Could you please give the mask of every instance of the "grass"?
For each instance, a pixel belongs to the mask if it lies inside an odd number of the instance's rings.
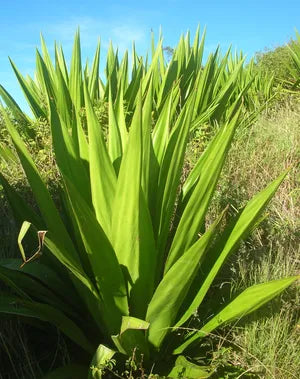
[[[233,333],[234,342],[244,349],[240,349],[239,354],[235,354],[233,362],[243,367],[250,367],[252,372],[260,372],[261,377],[266,378],[298,378],[300,364],[299,351],[299,345],[300,341],[299,330],[295,322],[293,311],[289,309],[282,311],[267,318],[252,322],[243,329],[237,329]]]
[[[269,180],[277,175],[287,167],[294,166],[288,177],[280,188],[269,206],[267,218],[248,240],[244,243],[220,276],[220,282],[229,286],[232,293],[247,287],[251,283],[258,283],[286,276],[299,274],[300,270],[299,258],[300,212],[299,182],[300,112],[300,102],[295,100],[290,104],[281,105],[270,112],[263,114],[249,130],[240,130],[230,152],[218,193],[211,213],[215,214],[228,202],[237,208],[242,205]],[[219,340],[219,353],[222,358],[223,345],[229,342],[233,349],[226,350],[227,358],[234,366],[243,367],[246,371],[256,373],[257,377],[272,379],[296,378],[300,368],[300,338],[299,319],[300,299],[299,292],[295,286],[282,296],[248,318],[241,325],[237,325],[223,333]],[[232,203],[233,198],[239,201]]]
[[[48,334],[42,333],[40,329],[20,323],[17,319],[13,319],[1,323],[0,338],[0,343],[1,347],[0,352],[0,379],[10,379],[14,378],[27,379],[37,379],[43,377],[46,371],[58,365],[67,365],[70,361],[69,352],[64,339],[58,331],[53,328]]]

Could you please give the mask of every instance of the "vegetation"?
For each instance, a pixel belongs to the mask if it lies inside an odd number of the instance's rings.
[[[258,283],[299,273],[299,222],[300,218],[299,197],[299,170],[298,172],[300,134],[299,101],[292,104],[279,104],[270,111],[266,112],[246,131],[238,133],[230,151],[212,208],[212,217],[222,208],[223,204],[229,202],[236,208],[243,204],[266,184],[271,177],[280,173],[284,167],[295,166],[288,178],[278,190],[268,210],[268,216],[250,237],[242,245],[237,253],[231,258],[215,284],[223,289],[224,299],[229,293],[244,289],[252,283]],[[277,300],[247,318],[246,322],[242,321],[214,336],[215,348],[214,362],[219,362],[226,359],[236,367],[243,367],[243,373],[247,370],[261,378],[296,378],[299,370],[299,294],[298,288],[294,287]]]
[[[291,71],[295,81],[294,88],[299,89],[299,83],[300,63],[300,34],[297,32],[296,31],[297,40],[290,48],[291,55],[293,60],[294,66]]]
[[[276,84],[288,89],[296,89],[299,84],[299,34],[300,33],[296,32],[296,40],[291,40],[287,45],[279,46],[274,49],[267,49],[262,52],[258,52],[256,55],[256,70],[261,73],[268,75],[274,75],[275,81]]]
[[[3,283],[0,310],[3,315],[15,315],[46,333],[50,322],[65,335],[65,344],[60,345],[63,359],[52,358],[52,366],[64,366],[48,374],[48,378],[97,378],[112,373],[124,377],[147,377],[155,374],[171,377],[220,377],[223,363],[230,378],[229,361],[234,362],[232,378],[240,375],[231,349],[213,348],[213,357],[205,360],[199,358],[199,351],[212,352],[207,343],[217,328],[227,333],[227,324],[251,313],[279,294],[298,278],[294,265],[278,273],[251,277],[256,270],[246,270],[247,240],[255,227],[265,228],[264,210],[297,159],[293,150],[284,170],[280,165],[260,175],[256,169],[250,179],[260,187],[248,187],[249,180],[241,175],[238,188],[236,162],[247,164],[254,150],[250,147],[268,137],[269,127],[261,130],[256,140],[256,129],[250,129],[267,102],[276,94],[272,76],[255,74],[254,60],[245,67],[243,56],[233,56],[229,50],[222,58],[218,49],[202,64],[204,37],[197,32],[194,43],[190,45],[190,36],[182,37],[168,64],[164,60],[162,41],[152,45],[152,61],[145,61],[132,51],[133,68],[129,76],[127,52],[120,63],[111,45],[108,53],[105,82],[99,78],[99,45],[92,66],[81,67],[79,34],[76,35],[70,71],[67,70],[62,49],[56,46],[54,65],[42,38],[42,54],[37,52],[36,80],[23,77],[12,62],[13,68],[35,117],[34,123],[21,110],[2,86],[0,93],[8,108],[1,111],[1,182],[19,228],[18,241],[22,261],[11,254],[1,257],[0,278]],[[229,267],[240,272],[224,300],[223,279]],[[18,175],[20,161],[33,194],[23,192],[27,182]],[[231,329],[231,340],[242,346],[243,334]],[[263,267],[267,268],[274,259],[281,259],[266,253]],[[27,372],[44,371],[33,367],[28,356]],[[8,337],[5,341],[6,353],[11,356],[11,344]],[[241,354],[239,364],[252,364]],[[288,326],[295,314],[285,313]],[[245,241],[235,259],[232,254]],[[288,182],[295,187],[293,171]],[[249,149],[240,150],[247,139]],[[227,183],[236,183],[234,193]],[[3,233],[14,235],[11,227]],[[219,180],[224,164],[225,176]],[[242,169],[241,174],[249,175],[249,170]],[[11,180],[7,172],[17,173]],[[7,251],[14,245],[10,238]]]

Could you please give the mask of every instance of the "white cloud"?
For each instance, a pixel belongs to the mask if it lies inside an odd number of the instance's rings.
[[[82,43],[82,47],[88,48],[96,46],[98,38],[101,38],[103,48],[107,49],[110,39],[114,46],[119,48],[119,51],[123,51],[131,46],[132,42],[141,43],[145,42],[148,32],[144,26],[137,23],[136,20],[117,20],[112,21],[99,18],[85,17],[73,17],[68,20],[47,25],[41,25],[41,31],[47,40],[51,39],[61,43],[65,49],[69,48],[72,44],[75,33],[78,27],[80,28],[80,35]]]
[[[147,49],[149,44],[150,30],[134,17],[130,16],[112,20],[99,17],[71,17],[66,20],[53,23],[28,23],[22,26],[24,34],[35,36],[30,39],[23,40],[21,38],[11,44],[10,49],[0,54],[0,64],[1,68],[0,77],[0,81],[12,94],[16,93],[16,80],[6,56],[9,54],[23,75],[29,74],[32,75],[35,69],[35,47],[40,48],[39,37],[39,33],[43,34],[49,51],[53,59],[54,45],[54,41],[61,43],[68,64],[70,60],[74,37],[76,31],[79,26],[80,30],[82,54],[84,62],[87,56],[91,63],[99,37],[101,38],[101,72],[104,68],[106,54],[110,41],[112,41],[114,48],[118,48],[120,58],[127,49],[131,49],[132,42],[135,41],[139,53],[144,54]]]
[[[111,38],[114,45],[118,46],[119,50],[124,50],[129,47],[130,47],[133,41],[137,43],[142,42],[144,42],[146,38],[146,31],[136,26],[135,26],[123,24],[121,25],[117,25],[113,27],[112,26],[111,33],[112,34]]]

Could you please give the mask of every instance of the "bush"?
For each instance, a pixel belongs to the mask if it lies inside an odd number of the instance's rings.
[[[256,70],[268,75],[274,74],[275,83],[278,85],[283,85],[284,88],[291,88],[295,81],[293,73],[296,69],[296,66],[293,60],[290,52],[290,48],[293,48],[298,42],[292,39],[285,45],[279,46],[275,48],[271,49],[267,48],[261,52],[257,52],[255,57],[256,59]]]

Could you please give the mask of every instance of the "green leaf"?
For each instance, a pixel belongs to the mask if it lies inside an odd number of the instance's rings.
[[[6,284],[13,292],[22,298],[28,300],[32,299],[31,298],[27,292],[26,294],[26,288],[22,288],[21,289],[20,284],[24,287],[24,283],[22,283],[23,276],[19,273],[12,270],[10,270],[0,265],[0,278],[2,282]],[[24,279],[26,285],[26,279],[31,279],[25,277]],[[0,263],[1,265],[1,260]]]
[[[259,193],[254,196],[248,203],[235,223],[228,237],[225,233],[226,238],[220,245],[220,247],[216,247],[210,252],[211,256],[208,255],[201,268],[201,275],[199,274],[196,293],[194,295],[189,308],[195,312],[202,302],[213,281],[226,259],[237,247],[243,238],[244,238],[249,234],[260,219],[263,211],[275,193],[277,189],[287,174],[288,171],[286,171]],[[177,324],[181,324],[187,319],[183,318]]]
[[[65,60],[63,51],[61,46],[57,46],[55,43],[55,60],[56,72],[59,70],[62,74],[64,80],[67,85],[69,84],[69,77],[66,62]]]
[[[59,309],[65,313],[79,319],[78,314],[75,312],[74,308],[70,307],[70,303],[67,295],[64,300],[62,295],[61,297],[60,292],[56,292],[52,290],[52,283],[41,283],[37,278],[19,270],[13,269],[7,266],[3,260],[0,260],[0,278],[7,286],[11,288],[13,292],[22,298],[26,300],[30,300],[32,298],[39,300],[39,301],[47,303]],[[78,308],[76,310],[78,313]]]
[[[225,160],[238,121],[239,115],[238,113],[232,121],[232,122],[222,128],[219,139],[212,149],[207,153],[204,161],[200,158],[202,162],[201,172],[199,175],[199,179],[189,199],[181,217],[171,246],[165,267],[165,273],[174,264],[182,252],[186,251],[196,239],[198,234],[201,229],[204,222],[208,207],[215,190]]]
[[[153,82],[151,77],[150,81],[149,86],[143,106],[142,111],[142,139],[143,137],[142,146],[142,187],[146,202],[148,204],[150,184],[150,179],[151,153],[153,148],[152,143],[151,135],[152,127],[152,113],[153,91]]]
[[[32,111],[36,118],[40,118],[41,117],[45,119],[47,118],[47,115],[45,111],[40,105],[40,100],[37,94],[32,88],[26,81],[22,75],[20,73],[15,65],[11,59],[10,62],[17,78],[24,93],[27,99],[29,105]]]
[[[188,138],[192,112],[191,112],[194,102],[194,97],[192,96],[187,103],[181,113],[171,134],[163,159],[159,175],[155,212],[156,213],[154,226],[157,237],[157,247],[160,255],[159,262],[162,259],[168,238],[172,216],[174,209],[177,191],[180,181],[180,177],[183,164],[185,151]]]
[[[49,53],[44,39],[42,33],[40,36],[42,50],[43,58],[44,61],[48,71],[51,77],[52,81],[56,80],[55,79],[55,69],[52,63],[51,58]]]
[[[70,93],[77,115],[84,103],[83,100],[82,72],[81,59],[81,54],[80,41],[79,30],[76,31],[72,55],[71,62],[70,74],[69,85]]]
[[[80,112],[84,105],[84,95],[82,73],[81,56],[80,39],[79,30],[77,30],[75,37],[72,55],[71,61],[71,65],[69,82],[69,86],[70,96],[74,105],[75,111],[74,124],[72,132],[73,134],[73,139],[77,147],[77,142],[79,147],[80,157],[84,160],[88,161],[88,146],[84,132],[81,123]]]
[[[179,356],[176,360],[175,365],[172,369],[170,373],[168,374],[168,378],[187,378],[185,379],[195,378],[199,379],[203,378],[208,378],[212,376],[214,372],[214,371],[211,367],[207,366],[201,366],[194,364],[190,362],[183,356]]]
[[[82,331],[71,319],[66,316],[59,310],[49,305],[33,301],[27,301],[11,296],[1,296],[0,301],[0,313],[36,318],[43,321],[52,323],[67,336],[85,350],[90,353],[93,352],[94,348]]]
[[[47,67],[38,50],[36,50],[36,75],[44,93],[49,96],[45,99],[48,103],[49,105],[49,99],[54,99],[56,95],[55,87],[50,72],[49,72]]]
[[[56,271],[48,266],[43,262],[45,253],[38,261],[34,261],[24,267],[20,268],[21,260],[17,259],[9,258],[0,260],[0,265],[12,271],[19,271],[24,277],[23,273],[24,274],[37,281],[35,285],[30,287],[30,291],[29,294],[37,293],[43,285],[44,286],[51,290],[53,294],[60,298],[63,298],[64,303],[70,305],[79,312],[80,304],[78,303],[78,299],[76,299],[76,293],[73,286],[71,282],[67,276],[62,277],[56,264]],[[16,283],[21,284],[20,278]]]
[[[116,96],[120,96],[119,95],[120,90],[125,91],[128,86],[128,53],[127,49],[124,53],[123,58],[121,62],[119,71],[118,72],[118,95]]]
[[[113,105],[111,90],[109,90],[109,101],[108,108],[109,106],[108,118],[109,116],[108,125],[108,132],[109,130],[108,139],[108,147],[110,158],[115,168],[116,174],[118,174],[120,166],[121,159],[123,151],[122,150],[122,142],[120,130],[117,121]]]
[[[0,87],[0,95],[5,103],[12,113],[14,117],[18,120],[27,124],[30,120],[28,116],[24,113],[12,97],[5,89],[1,84]]]
[[[90,261],[94,276],[94,279],[103,301],[102,308],[104,320],[107,328],[111,334],[117,331],[121,322],[121,313],[126,314],[128,310],[126,291],[123,275],[114,251],[110,243],[103,230],[99,224],[94,214],[88,206],[75,188],[71,183],[67,183],[69,191],[71,204],[73,208],[75,216],[88,257]]]
[[[73,267],[75,271],[80,271],[80,263],[78,257],[71,240],[68,234],[57,210],[52,200],[44,182],[41,178],[39,173],[23,142],[11,122],[6,115],[5,117],[6,126],[11,136],[21,162],[38,204],[46,224],[47,230],[49,230],[49,234],[53,233],[55,236],[56,244],[60,245],[60,249],[66,254],[60,256],[64,264],[68,263],[69,267]]]
[[[101,325],[99,318],[99,309],[94,302],[99,299],[99,295],[95,290],[94,286],[90,280],[86,277],[82,267],[77,253],[57,210],[43,181],[42,180],[36,167],[25,146],[17,132],[6,116],[5,121],[15,146],[23,167],[42,214],[47,231],[47,235],[45,239],[45,245],[52,253],[66,268],[70,270],[72,280],[77,289],[82,296],[87,306],[97,323]]]
[[[180,354],[192,343],[204,337],[216,328],[235,319],[243,317],[257,309],[278,295],[294,282],[300,278],[299,276],[292,277],[276,280],[265,283],[252,286],[248,288],[239,295],[233,300],[198,331],[192,333],[192,335],[187,337],[185,342],[173,351],[174,354]]]
[[[39,230],[45,230],[46,226],[44,220],[34,212],[30,206],[26,202],[7,181],[0,173],[0,182],[4,189],[6,197],[8,200],[13,212],[13,214],[18,226],[21,226],[25,218]],[[63,266],[58,264],[58,260],[54,255],[50,254],[43,254],[43,262],[53,268],[64,278],[66,277],[66,272]]]
[[[157,109],[161,109],[165,102],[167,98],[167,97],[174,86],[174,84],[178,78],[177,75],[178,66],[178,62],[173,59],[172,59],[166,71],[159,89],[157,104]]]
[[[138,92],[140,87],[143,74],[143,65],[141,60],[138,65],[137,70],[130,83],[124,95],[124,100],[126,100],[128,104],[127,109],[128,111],[132,111],[134,109],[134,105],[136,101]]]
[[[90,180],[90,184],[92,196],[92,200],[97,219],[106,234],[110,239],[111,227],[111,222],[113,202],[115,196],[116,180],[116,175],[108,153],[101,127],[98,122],[85,85],[84,89],[86,109],[89,140]]]
[[[91,205],[91,197],[88,173],[80,156],[78,146],[76,146],[76,142],[70,135],[67,124],[59,116],[54,102],[50,101],[50,121],[54,150],[57,164],[63,176],[68,178],[76,186],[87,203]],[[75,124],[78,121],[74,120]]]
[[[216,235],[216,230],[220,223],[225,212],[225,210],[218,219],[213,224],[207,232],[187,251],[183,254],[162,279],[155,292],[148,307],[146,319],[150,324],[149,334],[148,337],[153,346],[158,348],[161,344],[166,334],[170,332],[175,320],[180,307],[199,268],[208,247],[212,239]],[[192,315],[193,311],[188,313],[187,318]]]
[[[141,94],[140,92],[138,103],[129,133],[129,139],[123,157],[118,178],[112,217],[112,243],[120,264],[126,268],[128,276],[128,281],[130,285],[130,306],[132,315],[140,318],[144,318],[147,305],[152,295],[154,288],[154,279],[156,259],[156,253],[151,221],[149,213],[142,189],[142,156],[143,152],[142,147],[142,113]]]
[[[18,161],[18,159],[14,152],[7,146],[6,146],[2,143],[0,143],[0,157],[5,161],[8,163],[12,163],[16,164]]]
[[[26,262],[27,259],[23,248],[22,241],[23,240],[31,225],[31,223],[27,221],[24,221],[22,224],[21,228],[19,232],[18,239],[18,244],[23,261],[24,262]]]
[[[117,72],[119,67],[118,58],[118,51],[114,52],[113,46],[111,40],[110,42],[107,54],[106,71],[107,82],[108,84],[106,88],[105,98],[108,98],[108,91],[111,91],[113,100],[115,100],[117,91],[118,80],[117,76]]]
[[[120,84],[116,102],[115,109],[117,121],[121,137],[122,143],[122,151],[124,151],[127,143],[128,137],[128,133],[125,120],[124,97],[123,99],[123,88]]]
[[[57,111],[67,127],[72,130],[74,128],[73,121],[76,117],[75,116],[75,111],[70,94],[66,80],[63,75],[59,64],[56,69],[57,74],[56,77],[56,103]],[[76,141],[76,146],[78,150],[78,141]],[[74,131],[72,135],[76,134]]]
[[[99,73],[100,53],[100,41],[99,39],[97,46],[96,52],[94,58],[91,72],[89,77],[88,86],[90,97],[92,101],[99,98]]]
[[[143,354],[144,358],[147,360],[149,356],[149,348],[147,342],[145,331],[149,328],[149,323],[143,320],[132,317],[127,316],[123,316],[122,321],[121,329],[119,334],[115,336],[112,336],[113,341],[120,352],[128,356],[132,356],[132,354],[140,355]]]
[[[174,115],[175,110],[179,100],[179,89],[178,84],[177,86],[173,86],[167,98],[163,107],[159,113],[159,116],[154,128],[152,135],[154,152],[159,164],[161,164],[167,145],[169,138],[171,130],[171,121]]]
[[[88,379],[100,379],[102,378],[106,368],[107,368],[108,364],[116,352],[113,350],[109,348],[104,345],[100,344],[97,349],[94,355],[90,365],[89,370]]]

